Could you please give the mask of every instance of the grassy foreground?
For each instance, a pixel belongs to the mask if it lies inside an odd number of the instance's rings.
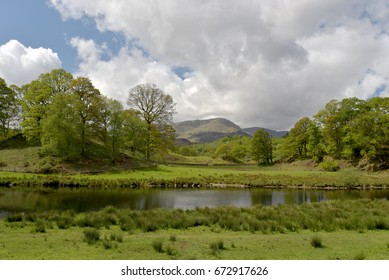
[[[188,210],[177,210],[157,209],[145,211],[139,211],[109,207],[97,212],[80,213],[68,212],[16,213],[0,221],[0,259],[298,259],[389,259],[389,200],[354,200],[352,201],[334,201],[297,205],[284,205],[275,207],[261,206],[246,208],[225,207]]]
[[[272,259],[276,260],[289,259],[295,260],[346,259],[389,259],[389,244],[388,231],[370,231],[359,233],[354,231],[316,232],[306,230],[299,233],[277,234],[269,234],[242,232],[223,230],[216,232],[207,227],[201,227],[185,230],[179,230],[169,229],[146,233],[123,233],[120,241],[112,240],[112,236],[120,234],[121,230],[117,227],[101,230],[100,234],[102,239],[91,245],[84,241],[84,236],[82,230],[74,228],[64,230],[56,229],[49,230],[45,233],[32,233],[33,227],[28,225],[22,229],[9,228],[2,224],[0,228],[0,259],[16,260],[43,259],[71,259],[76,260],[87,259],[91,260],[98,259],[108,260],[117,259],[132,259],[136,260],[147,259],[241,259]],[[321,239],[322,246],[315,247],[310,243],[317,238]]]

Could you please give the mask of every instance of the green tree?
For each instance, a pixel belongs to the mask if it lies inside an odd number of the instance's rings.
[[[251,148],[251,152],[252,156],[254,159],[258,164],[272,164],[273,160],[272,151],[273,150],[272,145],[272,140],[269,133],[264,129],[259,129],[254,135],[252,139]]]
[[[322,135],[322,131],[321,128],[316,122],[312,121],[308,129],[309,136],[308,145],[312,158],[317,162],[321,162],[323,159],[325,152],[325,148],[324,139]]]
[[[307,150],[309,139],[309,128],[311,124],[311,120],[307,117],[303,117],[305,118],[300,119],[291,130],[289,137],[293,147],[297,153],[298,157],[302,158],[306,158],[307,156]]]
[[[61,157],[66,160],[71,160],[78,159],[81,155],[81,133],[82,129],[81,124],[81,119],[79,113],[79,107],[82,105],[77,97],[68,93],[59,93],[53,98],[53,102],[48,107],[47,115],[42,121],[42,152]]]
[[[103,105],[101,111],[101,123],[102,139],[107,151],[109,156],[113,162],[115,162],[121,150],[124,146],[124,135],[125,137],[124,123],[125,121],[123,111],[123,107],[119,101],[103,97],[102,100]]]
[[[103,104],[102,97],[98,89],[95,88],[92,83],[88,78],[84,77],[78,77],[73,80],[70,86],[70,92],[79,99],[80,105],[78,108],[78,114],[81,122],[80,127],[81,131],[80,142],[81,156],[84,157],[88,154],[86,148],[88,143],[97,136],[104,134],[100,131],[105,129],[102,124],[102,114]]]
[[[22,89],[24,96],[22,104],[22,120],[21,124],[23,133],[27,139],[29,141],[35,144],[40,144],[42,129],[41,122],[46,116],[48,108],[56,94],[62,92],[66,92],[69,90],[70,84],[73,78],[71,74],[61,69],[56,69],[48,73],[42,74],[35,80],[28,84],[23,86]]]
[[[0,78],[0,140],[8,138],[9,131],[12,125],[13,120],[17,117],[18,111],[18,105],[16,95],[14,91],[9,87],[7,85],[4,79]]]
[[[123,126],[124,136],[124,144],[125,148],[130,150],[134,156],[138,153],[145,154],[147,149],[147,144],[146,140],[148,136],[148,126],[146,122],[140,117],[140,112],[130,109],[122,111]]]
[[[142,118],[146,121],[148,133],[146,140],[146,158],[150,159],[152,149],[161,148],[163,147],[159,145],[162,136],[167,141],[175,136],[171,132],[173,127],[172,122],[173,116],[175,112],[175,104],[171,96],[165,93],[155,85],[151,84],[142,84],[136,86],[129,91],[128,105],[140,111]]]
[[[369,160],[378,164],[384,168],[389,167],[389,98],[376,97],[367,101],[367,110],[365,110],[363,114],[359,114],[352,126],[351,132],[348,135],[348,141],[354,144],[353,145],[354,149],[358,149],[357,151],[360,155],[365,157]]]
[[[344,153],[346,145],[352,145],[349,139],[345,138],[350,131],[350,129],[353,125],[357,116],[364,113],[366,110],[366,105],[365,101],[355,98],[346,98],[341,101],[333,100],[326,104],[325,108],[315,115],[315,120],[323,127],[322,132],[326,145],[326,152],[336,158],[339,158],[348,155]]]

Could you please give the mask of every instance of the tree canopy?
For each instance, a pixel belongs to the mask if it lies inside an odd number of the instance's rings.
[[[164,144],[169,143],[174,137],[173,120],[173,116],[175,113],[175,104],[171,96],[165,93],[154,84],[142,84],[136,86],[129,91],[128,105],[140,111],[141,116],[147,124],[148,135],[146,141],[146,158],[149,159],[152,151],[153,150],[159,149],[164,147],[164,145],[159,144],[157,140],[166,140]]]

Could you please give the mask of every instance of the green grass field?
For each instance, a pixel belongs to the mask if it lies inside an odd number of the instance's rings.
[[[73,260],[88,259],[92,260],[97,259],[109,260],[118,259],[132,259],[136,260],[145,259],[228,259],[232,260],[257,259],[284,260],[282,259],[301,260],[362,259],[389,260],[389,239],[388,231],[370,231],[359,233],[354,231],[314,232],[306,230],[299,233],[275,234],[266,234],[220,230],[216,232],[207,227],[200,227],[192,229],[182,230],[169,229],[146,233],[141,232],[127,233],[122,233],[117,226],[107,229],[100,230],[100,240],[91,245],[84,241],[84,237],[82,229],[75,227],[68,229],[49,229],[44,233],[33,233],[33,226],[26,226],[22,229],[8,227],[1,221],[0,226],[0,259],[16,260],[45,259]],[[322,247],[315,248],[310,244],[313,237],[319,237],[322,242]],[[118,234],[122,235],[120,242],[111,238]],[[162,245],[160,250],[155,250],[155,243]]]
[[[170,187],[186,187],[194,185],[198,187],[209,187],[213,184],[221,184],[254,187],[298,187],[307,188],[312,187],[329,188],[333,187],[360,188],[369,188],[374,187],[385,188],[389,187],[389,172],[381,172],[369,173],[351,169],[346,169],[336,172],[327,172],[315,170],[284,170],[278,166],[273,168],[263,168],[255,166],[204,166],[170,165],[159,165],[155,167],[116,171],[94,174],[40,174],[9,172],[0,172],[0,184],[7,186],[11,185],[21,187],[53,187],[90,187],[94,188],[153,187],[157,186]]]
[[[273,259],[277,260],[284,259],[306,260],[311,259],[389,259],[389,202],[385,200],[354,200],[352,201],[334,201],[299,205],[265,206],[258,206],[247,208],[225,207],[188,210],[175,210],[159,209],[140,211],[108,207],[97,212],[76,213],[67,211],[61,213],[56,211],[29,213],[16,213],[0,221],[0,259]]]

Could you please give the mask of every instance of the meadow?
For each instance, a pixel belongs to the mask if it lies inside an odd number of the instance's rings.
[[[389,259],[389,202],[385,200],[354,200],[352,201],[333,201],[298,205],[258,206],[247,208],[224,207],[189,210],[175,210],[159,209],[140,211],[114,208],[110,206],[97,212],[77,213],[69,211],[61,212],[55,211],[36,213],[15,213],[0,221],[0,259],[304,259]]]
[[[19,187],[25,189],[43,188],[47,187],[56,188],[64,187],[73,188],[138,188],[161,187],[183,188],[224,186],[225,187],[255,187],[320,188],[387,188],[389,184],[389,171],[369,173],[350,168],[335,172],[329,172],[313,170],[270,168],[263,168],[255,166],[202,166],[180,165],[157,165],[159,166],[137,169],[113,171],[93,174],[54,174],[43,174],[8,172],[0,172],[0,185],[4,187]]]

